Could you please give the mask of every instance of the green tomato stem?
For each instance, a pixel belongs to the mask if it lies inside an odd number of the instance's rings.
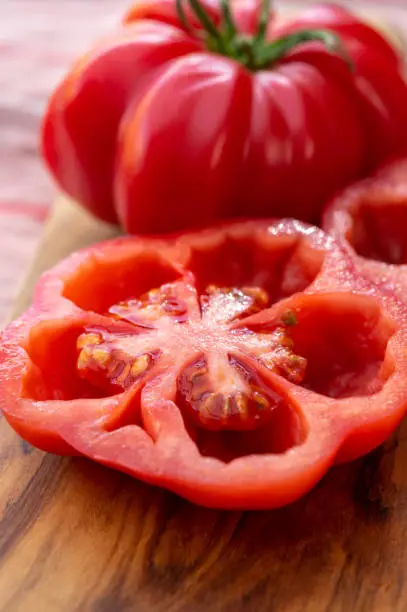
[[[317,41],[323,43],[329,51],[338,55],[346,62],[349,68],[353,71],[353,64],[339,36],[330,30],[318,29],[303,30],[286,35],[270,42],[267,41],[267,30],[270,18],[271,0],[262,0],[257,33],[251,37],[242,35],[238,30],[231,11],[230,0],[220,0],[222,19],[222,24],[217,26],[199,0],[175,0],[178,17],[184,29],[194,36],[204,41],[209,50],[232,58],[239,62],[252,71],[269,69],[280,61],[291,51],[299,45],[312,41]],[[183,2],[188,2],[193,12],[202,26],[202,31],[193,27],[184,10]]]
[[[303,30],[282,37],[264,46],[259,55],[260,66],[265,67],[269,66],[280,60],[296,47],[301,44],[308,42],[317,41],[321,42],[326,46],[328,50],[339,55],[347,63],[349,68],[353,70],[353,64],[339,36],[332,31],[319,29],[312,30]]]
[[[257,33],[254,39],[254,44],[258,45],[263,43],[266,37],[267,30],[269,22],[270,16],[271,4],[270,0],[262,0],[261,10],[260,15],[258,29]]]

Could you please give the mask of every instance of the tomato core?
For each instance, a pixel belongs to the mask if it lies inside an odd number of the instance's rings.
[[[282,402],[280,394],[265,382],[265,373],[273,372],[299,385],[305,376],[307,362],[305,358],[295,354],[295,347],[289,330],[296,323],[291,312],[269,330],[257,333],[247,328],[233,326],[242,318],[257,313],[269,306],[270,299],[266,291],[259,287],[220,287],[209,285],[199,299],[198,315],[192,311],[192,307],[182,295],[183,290],[179,283],[168,283],[140,297],[111,306],[107,314],[111,318],[132,323],[132,332],[119,333],[93,328],[87,330],[77,338],[77,370],[79,375],[97,387],[110,392],[124,390],[149,376],[154,369],[159,367],[162,348],[168,343],[178,348],[180,373],[177,378],[177,402],[185,417],[201,427],[218,430],[250,430],[262,425]],[[177,361],[177,354],[172,358]]]

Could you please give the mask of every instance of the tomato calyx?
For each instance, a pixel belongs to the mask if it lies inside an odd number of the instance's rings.
[[[185,30],[195,37],[200,39],[210,51],[235,59],[251,71],[268,69],[280,61],[292,50],[303,43],[317,41],[323,43],[330,52],[339,55],[346,63],[351,71],[353,68],[353,64],[339,36],[328,29],[305,29],[283,36],[270,42],[267,39],[267,31],[270,18],[270,0],[263,0],[257,31],[254,36],[248,36],[241,33],[238,29],[232,14],[229,0],[220,0],[222,21],[218,27],[214,22],[199,0],[175,0],[179,20]],[[201,26],[202,30],[193,27],[184,10],[184,1],[188,3]]]
[[[301,384],[305,376],[307,360],[296,353],[289,329],[296,324],[295,314],[289,311],[272,323],[268,322],[257,329],[250,329],[250,317],[270,308],[270,297],[264,289],[256,286],[224,287],[209,285],[201,292],[175,281],[151,290],[138,298],[110,306],[107,316],[115,324],[107,328],[87,327],[76,341],[78,375],[103,391],[114,394],[124,391],[135,385],[142,386],[159,374],[160,364],[173,369],[176,382],[176,396],[174,400],[187,420],[202,428],[214,430],[253,430],[269,420],[274,410],[284,402],[283,395],[270,382],[270,374],[277,375],[294,384]]]

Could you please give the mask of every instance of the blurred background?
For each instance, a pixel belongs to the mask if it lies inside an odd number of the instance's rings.
[[[38,151],[38,131],[48,95],[74,59],[85,50],[94,39],[119,23],[124,10],[130,5],[129,0],[0,0],[0,322],[4,320],[18,291],[38,243],[55,195],[54,187],[42,166]],[[407,37],[407,0],[359,0],[345,0],[341,2],[355,10],[371,11],[373,17],[383,18]],[[279,1],[276,6],[290,11],[307,3],[307,0],[300,2]]]

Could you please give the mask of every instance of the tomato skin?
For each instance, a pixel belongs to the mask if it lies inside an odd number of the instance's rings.
[[[118,214],[123,227],[135,229],[141,227],[148,232],[165,233],[168,229],[177,230],[199,224],[212,223],[218,219],[233,216],[233,206],[237,189],[236,173],[241,165],[249,120],[250,96],[250,77],[239,65],[225,58],[195,53],[173,63],[169,72],[152,87],[136,112],[124,117],[118,146],[115,189]],[[131,201],[147,202],[147,206],[128,206]],[[179,174],[182,167],[182,190]],[[184,120],[188,114],[191,120]]]
[[[368,173],[387,158],[406,151],[407,128],[405,111],[407,100],[407,92],[403,74],[403,62],[401,56],[375,30],[353,18],[344,7],[321,4],[308,8],[292,22],[277,29],[276,35],[282,35],[307,27],[317,28],[332,27],[341,37],[354,64],[355,75],[354,80],[361,119],[364,124],[364,135],[366,142],[364,173]]]
[[[359,127],[355,117],[352,96],[343,62],[317,50],[300,52],[301,56],[297,60],[295,55],[276,72],[259,72],[253,77],[251,112],[247,153],[241,165],[241,171],[245,188],[238,192],[233,209],[241,215],[246,214],[248,197],[251,204],[250,211],[252,215],[261,217],[269,214],[272,201],[272,213],[279,218],[288,215],[301,219],[318,220],[321,203],[326,199],[327,190],[336,189],[334,185],[349,183],[362,157],[362,144]],[[332,78],[332,74],[336,74],[336,82]]]
[[[101,43],[76,65],[52,95],[44,120],[42,136],[42,154],[60,187],[99,218],[120,223],[130,233],[172,232],[231,217],[291,216],[317,223],[322,206],[333,193],[383,160],[386,156],[407,147],[407,88],[401,76],[398,55],[379,34],[344,10],[325,5],[306,10],[292,23],[274,28],[274,19],[270,19],[269,38],[309,26],[328,27],[342,36],[357,73],[352,74],[343,61],[316,43],[302,45],[270,69],[251,73],[235,61],[206,51],[201,41],[184,30],[178,21],[173,0],[137,1],[125,19],[124,27],[116,35]],[[259,2],[241,0],[234,5],[235,20],[243,32],[254,33],[258,22]],[[215,24],[219,22],[219,4],[213,1],[204,3]]]
[[[344,7],[337,4],[323,3],[317,3],[304,9],[298,17],[280,25],[274,31],[273,36],[276,37],[283,34],[300,29],[309,27],[324,28],[332,29],[340,35],[349,44],[354,48],[369,50],[372,53],[376,53],[395,67],[400,67],[403,62],[402,58],[390,44],[373,28],[358,19]]]
[[[262,221],[226,224],[164,239],[138,236],[112,240],[78,252],[45,273],[36,288],[34,302],[28,311],[3,331],[0,344],[0,401],[5,418],[22,437],[43,450],[60,454],[80,454],[153,484],[163,486],[195,502],[209,507],[251,509],[276,507],[292,502],[313,487],[334,462],[354,459],[382,442],[397,425],[407,410],[407,361],[404,348],[407,340],[407,306],[394,297],[390,299],[358,271],[353,258],[321,230],[295,221]],[[273,396],[272,412],[255,428],[214,430],[191,420],[177,401],[179,375],[204,349],[207,355],[238,355],[239,367],[256,374]],[[140,354],[140,341],[148,351],[157,333],[160,354],[146,374],[121,390],[97,383],[98,376],[86,376],[86,363],[82,361],[79,372],[77,340],[97,336],[98,330],[126,349],[127,355]],[[285,324],[291,349],[306,361],[305,379],[292,381],[280,373],[268,369],[257,357],[265,336]],[[171,287],[179,299],[171,301],[179,318],[148,309],[132,314],[127,305],[156,286]],[[230,301],[226,287],[258,287],[271,298],[259,310]],[[225,307],[201,309],[197,298],[205,294],[205,287],[214,283],[228,300]],[[230,380],[214,375],[211,390],[217,392]],[[233,319],[233,313],[249,307],[249,314]],[[141,316],[147,316],[150,326],[140,329]],[[157,309],[157,294],[152,292],[151,303]]]
[[[170,59],[199,50],[199,45],[180,30],[163,24],[144,21],[131,26],[125,31],[106,39],[79,62],[51,96],[48,113],[43,124],[42,143],[43,154],[63,190],[81,203],[91,212],[105,221],[117,223],[117,213],[114,207],[113,186],[117,134],[122,117],[129,103],[134,103],[148,89],[150,84],[165,67]]]

